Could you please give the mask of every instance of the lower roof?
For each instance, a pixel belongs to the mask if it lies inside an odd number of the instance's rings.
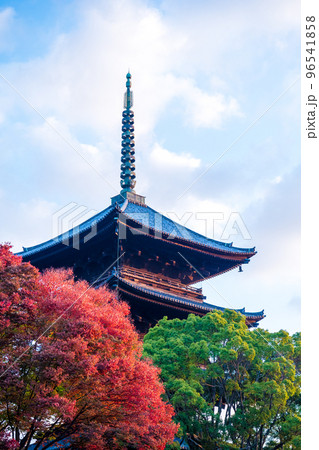
[[[246,319],[253,321],[257,321],[261,320],[265,317],[264,310],[257,312],[246,312],[244,308],[238,309],[226,308],[218,306],[205,302],[198,302],[187,299],[187,298],[175,295],[158,290],[151,287],[142,285],[125,279],[119,276],[114,275],[120,280],[122,286],[126,286],[132,289],[138,293],[144,294],[156,297],[163,300],[167,303],[172,303],[176,307],[180,306],[181,307],[185,306],[189,308],[194,310],[194,313],[206,314],[215,310],[222,311],[229,309],[237,312],[245,316]]]

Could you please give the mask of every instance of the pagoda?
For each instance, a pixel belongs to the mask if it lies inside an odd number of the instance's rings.
[[[201,288],[192,286],[200,281],[215,277],[236,268],[240,271],[243,264],[247,264],[256,253],[255,248],[240,248],[208,238],[177,223],[156,211],[146,204],[144,196],[137,194],[134,190],[136,182],[135,169],[133,94],[131,88],[131,73],[126,74],[126,88],[122,121],[121,193],[111,199],[111,205],[80,225],[44,243],[28,248],[17,254],[23,257],[23,261],[29,261],[42,271],[48,268],[72,268],[76,279],[85,279],[94,287],[107,286],[115,291],[119,298],[129,303],[133,319],[138,330],[143,333],[165,316],[169,318],[185,318],[191,313],[202,316],[211,311],[226,309],[207,302]],[[264,311],[248,312],[243,308],[235,310],[244,315],[248,327],[255,327],[264,316]]]

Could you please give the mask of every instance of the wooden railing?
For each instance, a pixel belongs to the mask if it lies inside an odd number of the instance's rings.
[[[161,274],[157,274],[147,271],[143,269],[139,269],[126,266],[123,266],[120,270],[120,276],[129,280],[133,281],[150,286],[152,286],[165,292],[169,292],[176,295],[180,295],[197,301],[203,301],[202,289],[184,285],[178,280],[169,279]]]

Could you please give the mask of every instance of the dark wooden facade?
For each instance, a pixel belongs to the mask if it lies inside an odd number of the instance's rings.
[[[248,263],[251,257],[256,253],[255,249],[241,249],[206,238],[176,223],[153,210],[143,203],[134,202],[134,195],[129,200],[116,198],[112,205],[77,228],[37,246],[27,249],[20,253],[24,261],[29,261],[41,270],[53,267],[57,268],[62,267],[72,268],[76,278],[86,280],[95,287],[105,285],[117,290],[121,298],[129,303],[137,327],[142,333],[164,316],[186,318],[189,313],[203,315],[210,311],[225,309],[206,302],[201,289],[191,286],[201,280],[214,277]],[[247,314],[243,308],[238,311],[245,315],[248,326],[255,326],[264,316],[263,311]]]

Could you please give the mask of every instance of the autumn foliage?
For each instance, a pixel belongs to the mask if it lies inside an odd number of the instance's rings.
[[[22,263],[20,258],[11,254],[9,245],[1,245],[0,253],[0,447],[26,449],[36,440],[37,448],[49,448],[53,443],[68,440],[74,449],[164,449],[166,443],[173,438],[178,427],[172,422],[173,408],[162,400],[163,388],[159,380],[159,370],[148,361],[141,358],[141,342],[129,318],[129,306],[116,300],[105,288],[91,289],[85,281],[74,282],[72,271],[60,270],[49,270],[42,275],[29,264]]]

